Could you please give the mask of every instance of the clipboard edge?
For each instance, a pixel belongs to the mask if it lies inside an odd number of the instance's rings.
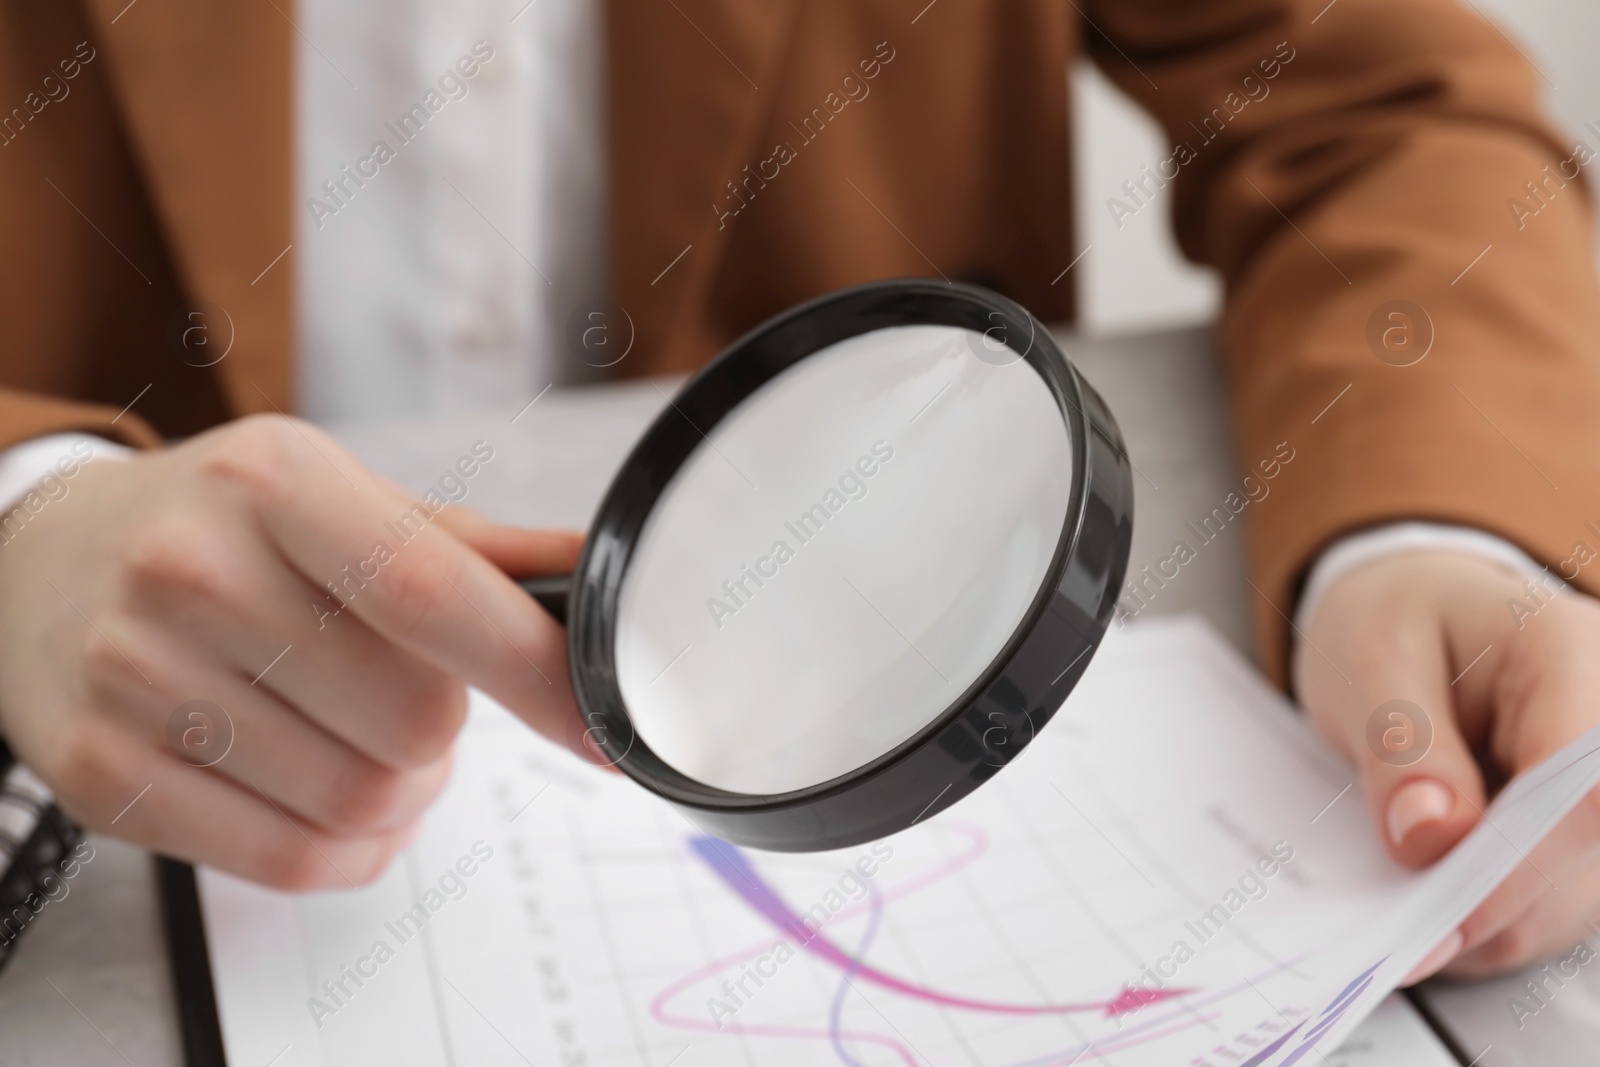
[[[1453,1058],[1460,1064],[1469,1067],[1477,1062],[1477,1058],[1469,1061],[1467,1051],[1436,1010],[1428,1001],[1420,987],[1409,987],[1398,991],[1432,1032]]]
[[[227,1067],[195,872],[191,865],[162,856],[155,857],[162,913],[186,1067]]]

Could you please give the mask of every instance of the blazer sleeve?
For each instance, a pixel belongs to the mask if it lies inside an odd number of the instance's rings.
[[[107,69],[110,57],[97,48],[80,2],[0,5],[0,448],[53,432],[84,431],[138,446],[155,445],[161,437],[197,432],[227,415],[212,369],[184,361],[189,352],[174,348],[172,324],[191,307],[172,264],[164,232],[150,205],[140,168],[127,141]]]
[[[1558,134],[1540,115],[1541,75],[1505,33],[1451,0],[1102,0],[1082,7],[1090,54],[1113,81],[1159,119],[1174,151],[1137,174],[1112,212],[1137,211],[1168,183],[1179,244],[1187,256],[1219,270],[1227,293],[1217,338],[1229,383],[1241,463],[1247,470],[1292,448],[1267,497],[1249,508],[1248,550],[1262,660],[1271,675],[1284,679],[1297,586],[1321,549],[1346,532],[1405,518],[1472,526],[1496,533],[1592,594],[1600,587],[1600,468],[1600,308],[1585,173],[1600,147],[1600,131],[1586,127],[1578,140]]]
[[[82,431],[135,447],[151,448],[161,444],[161,438],[144,420],[130,412],[119,412],[110,406],[67,400],[0,387],[0,450],[28,440],[60,432]]]

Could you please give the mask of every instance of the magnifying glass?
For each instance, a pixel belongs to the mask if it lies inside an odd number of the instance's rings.
[[[842,290],[785,312],[743,337],[687,383],[634,447],[604,496],[575,572],[522,585],[568,627],[570,671],[587,735],[607,760],[711,833],[741,845],[780,851],[824,850],[874,840],[928,818],[970,793],[1018,755],[1074,688],[1106,631],[1126,569],[1132,528],[1132,484],[1120,433],[1108,409],[1028,311],[976,286],[903,279]]]

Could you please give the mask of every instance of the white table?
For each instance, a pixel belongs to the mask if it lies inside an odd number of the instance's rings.
[[[72,882],[70,895],[41,914],[0,979],[0,1063],[8,1067],[181,1066],[181,1051],[150,857],[110,839],[95,838],[96,856]],[[495,457],[473,481],[467,503],[503,521],[584,528],[612,472],[649,419],[664,405],[675,383],[646,382],[548,393],[524,411],[528,398],[509,398],[504,409],[410,423],[334,427],[337,434],[369,465],[417,491],[432,483],[478,439],[494,444]],[[1206,515],[1239,485],[1222,384],[1203,331],[1183,330],[1094,341],[1059,335],[1068,352],[1110,404],[1124,432],[1135,473],[1136,515],[1132,570],[1165,557],[1188,521]],[[1592,1062],[1580,1049],[1600,1049],[1600,965],[1591,965],[1519,1032],[1505,1002],[1520,979],[1446,990],[1432,999],[1470,1058],[1490,1045],[1479,1066]],[[1149,614],[1199,612],[1251,655],[1241,523],[1232,523],[1150,603]]]

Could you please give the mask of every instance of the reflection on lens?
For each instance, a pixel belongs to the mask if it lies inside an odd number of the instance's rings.
[[[1044,381],[1027,362],[978,359],[982,337],[952,326],[906,326],[875,331],[829,346],[775,378],[723,419],[674,476],[641,532],[621,590],[615,652],[621,694],[641,739],[678,771],[707,784],[748,794],[774,794],[828,781],[877,758],[921,730],[957,700],[999,654],[1038,592],[1061,534],[1071,494],[1071,444],[1062,414]]]

